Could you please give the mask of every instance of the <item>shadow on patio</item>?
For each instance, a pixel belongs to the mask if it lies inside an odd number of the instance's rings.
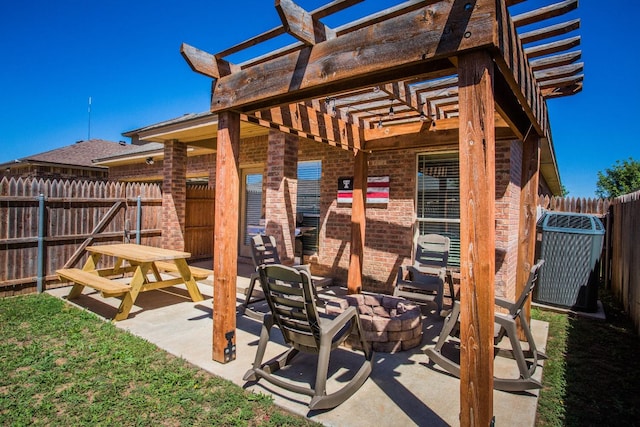
[[[444,320],[435,314],[435,305],[423,307],[423,338],[420,346],[394,354],[377,352],[373,371],[369,379],[350,399],[332,410],[309,412],[307,405],[310,398],[294,394],[263,381],[247,384],[241,378],[252,364],[259,338],[261,323],[245,316],[238,315],[236,337],[237,359],[225,365],[212,361],[212,289],[210,280],[204,280],[199,287],[206,300],[195,303],[190,300],[185,290],[179,286],[165,290],[150,291],[141,294],[127,319],[116,323],[117,326],[145,339],[170,353],[183,358],[203,369],[256,392],[272,394],[277,405],[326,425],[357,426],[386,425],[410,425],[435,426],[458,425],[459,415],[459,380],[430,363],[423,350],[434,344]],[[513,393],[494,391],[494,413],[498,425],[534,425],[538,392]],[[352,365],[356,370],[362,360],[346,348],[333,351],[330,366],[331,378],[327,385],[330,391],[340,383],[348,381]],[[120,300],[113,298],[104,298],[91,290],[85,290],[85,294],[73,302],[105,318],[111,318]],[[313,381],[315,357],[299,356],[293,368],[280,371],[283,375],[301,382]],[[242,291],[247,285],[252,266],[239,263],[238,286],[238,305],[243,299]],[[544,352],[547,336],[547,324],[533,320],[532,329],[538,345]],[[497,358],[495,368],[501,376],[517,375],[514,361]],[[281,334],[274,332],[271,339],[278,344],[267,347],[267,359],[284,350]],[[328,298],[343,295],[346,291],[338,286],[322,290],[322,298]],[[59,288],[48,292],[65,299],[70,288]],[[540,379],[543,370],[539,368],[534,376]]]

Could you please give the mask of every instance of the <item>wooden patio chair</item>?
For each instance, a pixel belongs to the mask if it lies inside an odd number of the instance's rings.
[[[448,237],[436,234],[429,234],[418,237],[414,264],[410,266],[400,266],[393,295],[423,302],[428,301],[435,301],[439,314],[443,307],[444,285],[446,278],[446,270],[450,247],[450,241]]]
[[[271,311],[265,314],[258,347],[253,365],[244,376],[244,381],[257,381],[262,378],[285,389],[312,397],[308,407],[312,410],[327,409],[338,406],[358,390],[368,377],[372,369],[373,355],[369,344],[364,338],[356,308],[350,307],[338,316],[332,319],[320,316],[317,309],[314,289],[309,272],[281,265],[263,265],[258,268],[261,284]],[[352,334],[356,336],[363,348],[364,362],[350,381],[335,392],[327,393],[326,385],[331,351],[335,349]],[[315,387],[305,387],[273,374],[291,363],[299,352],[318,354]],[[273,325],[279,328],[289,349],[266,363],[262,362]]]
[[[256,285],[260,280],[257,268],[262,265],[281,264],[274,236],[258,234],[252,237],[250,242],[251,254],[252,260],[257,271],[251,274],[249,286],[245,291],[245,299],[238,309],[239,313],[246,315],[257,320],[262,320],[263,314],[251,309],[249,305],[257,302],[264,301],[265,297],[254,297],[254,293]],[[310,269],[309,265],[297,265],[293,268],[305,270],[310,274]]]
[[[545,261],[540,259],[531,269],[526,286],[515,303],[502,298],[495,298],[495,304],[500,307],[508,309],[508,313],[496,312],[494,318],[494,346],[498,345],[505,335],[509,338],[511,350],[496,349],[495,354],[504,354],[515,359],[520,374],[519,378],[500,378],[494,377],[494,389],[508,391],[522,391],[530,389],[541,388],[542,384],[532,377],[535,371],[539,359],[546,359],[546,355],[537,349],[525,315],[522,308],[529,297],[537,282],[539,270]],[[456,335],[458,331],[460,308],[460,301],[455,301],[451,314],[446,318],[435,347],[424,350],[430,360],[457,377],[460,377],[460,365],[443,354],[442,350],[449,337]],[[528,350],[523,350],[522,344],[518,337],[517,321],[518,319],[524,332],[528,346]]]

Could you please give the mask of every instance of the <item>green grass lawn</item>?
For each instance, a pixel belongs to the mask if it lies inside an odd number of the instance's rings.
[[[178,426],[210,425],[229,426],[252,426],[313,425],[302,417],[294,416],[275,406],[269,396],[247,392],[237,385],[205,372],[159,349],[154,345],[100,320],[94,315],[68,305],[62,300],[43,294],[0,299],[0,425],[133,425]]]
[[[205,372],[141,339],[119,329],[90,313],[68,305],[62,300],[43,294],[0,299],[0,425],[132,425],[191,426],[195,425],[248,426],[292,426],[313,425],[307,420],[290,414],[275,406],[269,396],[247,392],[232,383]],[[549,322],[550,327],[543,381],[544,386],[539,400],[536,426],[640,425],[640,342],[626,316],[605,296],[607,321],[590,320],[534,309],[533,317]]]
[[[533,310],[533,317],[549,322],[549,338],[547,344],[547,354],[549,358],[545,363],[543,373],[543,386],[538,405],[536,426],[640,426],[640,339],[634,332],[632,323],[606,293],[600,293],[607,317],[606,321],[596,320],[537,310]]]

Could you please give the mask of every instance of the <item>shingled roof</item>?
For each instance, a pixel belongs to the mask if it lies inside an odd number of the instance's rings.
[[[92,140],[79,141],[73,144],[52,150],[24,157],[9,163],[40,163],[57,164],[86,167],[101,168],[93,163],[92,160],[99,158],[128,153],[135,151],[140,148],[123,142],[116,142],[99,139],[90,139]]]

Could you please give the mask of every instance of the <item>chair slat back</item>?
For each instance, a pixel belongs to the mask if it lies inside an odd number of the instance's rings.
[[[312,286],[311,277],[308,272],[277,264],[265,265],[258,266],[261,283],[266,299],[275,322],[281,330],[286,342],[294,347],[301,346],[319,349],[320,345],[320,337],[319,318]]]
[[[443,268],[447,266],[450,247],[450,240],[448,237],[436,234],[427,234],[418,237],[417,243],[417,247],[414,266],[423,266],[439,268]]]
[[[276,241],[274,236],[270,236],[258,234],[251,238],[251,253],[252,259],[256,267],[269,264],[281,264],[276,245]]]

